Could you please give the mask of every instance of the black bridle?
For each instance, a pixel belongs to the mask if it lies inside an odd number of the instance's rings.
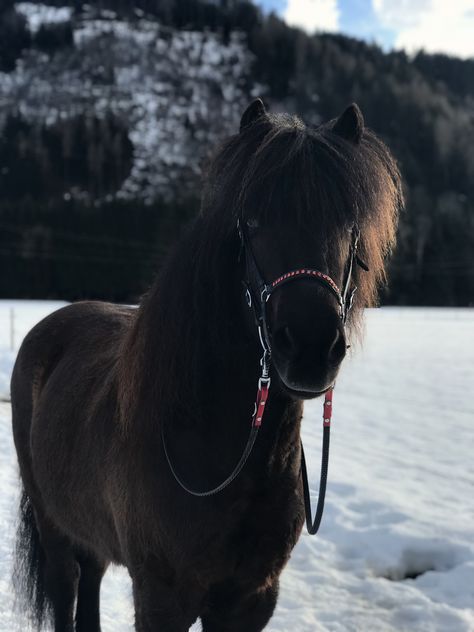
[[[338,286],[328,274],[312,268],[301,268],[285,273],[270,283],[266,282],[260,271],[245,224],[240,217],[236,224],[240,241],[239,261],[243,255],[245,259],[246,277],[243,281],[247,306],[252,309],[263,352],[261,360],[261,374],[258,381],[258,389],[249,437],[239,461],[229,476],[216,487],[203,491],[194,490],[185,484],[178,475],[171,461],[166,445],[164,423],[161,424],[162,442],[165,456],[173,476],[182,489],[193,496],[208,497],[223,491],[241,472],[251,453],[262,422],[270,388],[271,344],[271,335],[267,321],[266,306],[274,291],[287,283],[303,279],[315,281],[330,291],[338,302],[341,321],[345,324],[353,303],[354,295],[357,289],[355,285],[351,289],[353,268],[356,263],[367,271],[367,266],[359,259],[357,252],[360,235],[359,228],[355,225],[352,230],[352,239],[341,292]],[[332,395],[334,386],[331,386],[326,393],[323,411],[323,442],[320,484],[316,515],[313,523],[311,512],[311,506],[304,449],[301,442],[301,471],[303,487],[307,528],[310,534],[315,534],[319,527],[323,513],[327,476],[329,452],[330,427],[332,412]]]
[[[360,235],[359,229],[355,224],[352,230],[352,239],[348,261],[346,268],[342,291],[329,275],[313,268],[301,268],[285,273],[268,284],[260,271],[245,224],[239,219],[237,223],[237,228],[241,245],[240,256],[244,253],[246,265],[246,278],[243,282],[248,306],[253,309],[256,323],[261,330],[260,338],[265,340],[266,349],[271,350],[270,338],[266,314],[266,304],[275,290],[283,285],[303,278],[315,281],[330,291],[335,297],[339,306],[341,320],[345,323],[353,303],[353,299],[356,291],[356,286],[350,289],[354,264],[357,263],[367,270],[367,268],[357,255],[357,251]]]

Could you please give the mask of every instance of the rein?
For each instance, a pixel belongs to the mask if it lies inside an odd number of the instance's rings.
[[[188,487],[181,479],[174,468],[166,446],[164,424],[161,424],[162,445],[171,473],[181,488],[189,494],[196,497],[209,497],[221,492],[236,479],[245,465],[252,451],[260,428],[262,424],[270,388],[271,346],[269,329],[267,324],[266,305],[274,291],[287,283],[304,279],[312,280],[320,284],[331,292],[338,302],[341,321],[345,324],[349,312],[352,307],[356,286],[350,291],[351,280],[354,263],[367,270],[366,266],[357,255],[357,250],[360,233],[358,227],[353,228],[349,259],[346,268],[342,292],[330,276],[318,270],[310,268],[301,268],[287,272],[270,283],[266,283],[260,271],[246,230],[239,218],[237,228],[241,243],[240,259],[242,252],[245,254],[247,279],[243,281],[247,305],[253,312],[263,352],[260,362],[261,366],[261,374],[258,380],[257,392],[248,440],[240,458],[230,475],[218,485],[211,489],[200,491]],[[320,482],[318,500],[315,517],[313,522],[304,447],[301,441],[301,470],[307,529],[309,534],[314,535],[318,531],[323,513],[327,479],[333,394],[334,384],[326,391],[323,409],[323,438]]]

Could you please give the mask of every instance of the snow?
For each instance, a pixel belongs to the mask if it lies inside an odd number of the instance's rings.
[[[15,5],[16,10],[26,18],[29,28],[32,33],[36,33],[44,24],[55,24],[64,23],[70,21],[73,13],[73,7],[55,7],[43,4],[38,4],[31,2],[22,2]]]
[[[282,576],[279,604],[267,629],[271,632],[354,632],[362,630],[425,632],[466,632],[474,630],[474,500],[474,463],[472,456],[474,430],[474,401],[471,394],[474,381],[474,310],[386,308],[368,311],[365,343],[346,361],[334,395],[334,414],[326,507],[320,531],[316,538],[303,534]],[[2,630],[26,630],[21,613],[13,612],[13,599],[9,583],[14,526],[18,496],[17,470],[11,436],[9,404],[0,402],[0,472],[3,493],[0,498],[0,618]],[[0,395],[8,396],[8,378],[15,354],[10,349],[10,309],[15,311],[15,348],[31,324],[59,305],[51,303],[0,301]],[[130,582],[125,570],[116,568],[106,574],[102,591],[103,632],[129,632],[134,628]],[[320,458],[322,405],[319,400],[306,405],[303,433],[312,488],[317,489]],[[191,630],[201,630],[198,622]]]
[[[18,349],[24,336],[37,322],[56,309],[66,304],[60,301],[44,301],[0,300],[0,401],[9,399],[9,385],[11,372]]]

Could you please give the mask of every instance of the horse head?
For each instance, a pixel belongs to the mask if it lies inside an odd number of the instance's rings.
[[[240,275],[244,286],[242,294],[248,307],[247,327],[254,332],[258,331],[263,345],[271,354],[275,375],[282,390],[291,396],[302,399],[318,396],[333,384],[348,346],[348,338],[363,307],[374,304],[378,285],[384,278],[384,260],[394,241],[397,215],[402,199],[398,169],[384,144],[365,128],[363,116],[357,105],[352,104],[338,118],[316,128],[309,128],[296,116],[268,114],[261,100],[257,98],[242,115],[239,132],[220,147],[210,164],[203,202],[203,217],[225,218],[228,232],[239,236]]]

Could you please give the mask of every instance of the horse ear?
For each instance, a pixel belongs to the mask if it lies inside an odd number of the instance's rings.
[[[244,112],[241,118],[240,127],[240,133],[261,117],[266,115],[266,110],[263,102],[259,97],[251,103]]]
[[[352,103],[341,115],[334,124],[332,131],[344,139],[357,144],[360,142],[364,129],[364,119],[361,111],[357,104]]]

